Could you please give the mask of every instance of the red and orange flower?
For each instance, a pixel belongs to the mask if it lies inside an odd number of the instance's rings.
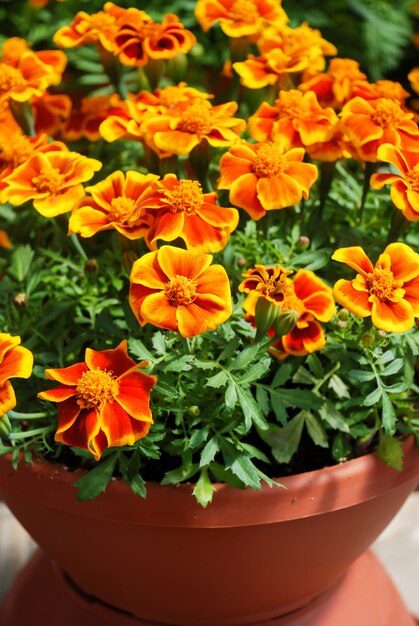
[[[0,333],[0,418],[16,406],[16,397],[12,386],[9,380],[11,378],[29,378],[32,372],[33,362],[33,356],[30,350],[19,345],[21,341],[20,337],[11,335],[7,333]]]
[[[58,403],[58,425],[55,437],[56,441],[91,452],[98,461],[106,448],[133,444],[147,435],[153,420],[149,405],[149,394],[158,379],[137,370],[148,364],[143,362],[137,364],[127,354],[127,343],[124,339],[116,349],[97,351],[87,348],[85,354],[85,361],[65,368],[45,370],[47,377],[61,384],[58,387],[39,393],[39,398]]]
[[[10,99],[16,102],[25,102],[29,100],[34,96],[41,97],[49,86],[58,82],[57,75],[53,69],[41,61],[36,55],[31,52],[24,52],[17,62],[13,64],[0,62],[0,105]]]
[[[214,24],[219,23],[223,31],[227,36],[235,38],[258,34],[262,32],[264,27],[270,23],[284,23],[288,22],[288,17],[277,0],[198,0],[195,10],[195,14],[198,21],[204,31],[208,31]]]
[[[54,36],[54,42],[58,47],[67,48],[72,48],[86,45],[92,43],[100,44],[106,50],[110,52],[115,52],[115,43],[114,39],[117,31],[117,20],[127,11],[117,6],[111,2],[107,2],[104,6],[104,10],[90,15],[83,11],[77,13],[70,25],[64,26],[57,31]]]
[[[191,337],[216,328],[230,317],[232,310],[231,296],[229,280],[225,270],[221,265],[211,265],[212,255],[202,254],[169,246],[164,246],[158,250],[148,253],[134,263],[130,278],[130,305],[137,319],[142,326],[149,323],[161,328],[177,331],[184,337]]]
[[[83,237],[90,237],[101,231],[114,229],[129,239],[137,239],[143,237],[148,230],[151,218],[145,215],[146,202],[152,193],[152,184],[160,178],[153,174],[144,174],[130,170],[125,174],[121,171],[116,171],[102,181],[93,186],[86,187],[85,191],[91,194],[91,197],[84,197],[72,213],[69,223],[69,233],[78,233]]]
[[[25,40],[17,37],[12,37],[4,41],[2,49],[1,61],[13,67],[18,67],[22,55],[28,53],[33,54],[40,61],[45,64],[48,68],[55,76],[52,80],[51,84],[56,84],[60,83],[62,76],[67,64],[67,57],[64,52],[56,50],[52,50],[32,51]]]
[[[358,246],[337,249],[331,259],[347,264],[357,272],[356,278],[352,280],[339,279],[334,287],[334,295],[337,302],[359,317],[371,316],[372,324],[378,328],[390,332],[402,333],[412,328],[415,322],[415,317],[419,317],[419,255],[406,244],[402,243],[393,243],[388,245],[374,266],[362,248]]]
[[[5,187],[0,196],[2,202],[9,202],[14,205],[20,205],[32,199],[34,207],[43,217],[54,217],[72,210],[85,193],[82,183],[92,178],[95,172],[103,166],[100,161],[86,157],[74,152],[64,151],[54,151],[46,153],[36,152],[24,163],[18,167],[2,181]]]
[[[82,98],[79,106],[73,108],[67,122],[62,130],[62,136],[67,141],[75,141],[84,138],[91,142],[97,141],[101,139],[101,134],[99,130],[101,123],[108,119],[108,117],[125,109],[124,101],[115,93],[110,95],[99,95]]]
[[[312,91],[316,94],[318,100],[321,106],[330,106],[336,109],[341,109],[344,104],[352,97],[352,93],[357,84],[361,81],[365,81],[366,75],[359,68],[359,63],[351,59],[343,58],[336,58],[331,60],[327,73],[318,74],[308,80],[301,83],[298,88],[303,92]]]
[[[258,144],[244,143],[231,147],[229,151],[222,156],[220,163],[221,176],[218,183],[218,189],[230,189],[230,202],[246,211],[252,218],[257,220],[264,216],[268,210],[281,209],[296,204],[303,198],[308,198],[310,188],[317,179],[318,173],[316,165],[303,162],[305,151],[301,148],[296,148],[286,151],[278,144],[269,142]]]
[[[9,238],[7,233],[3,230],[0,230],[0,247],[7,248],[11,248],[12,245]]]
[[[237,226],[239,218],[238,211],[232,208],[221,207],[216,204],[217,198],[217,193],[203,193],[200,183],[194,180],[178,180],[174,174],[167,174],[162,181],[157,182],[152,197],[144,203],[152,219],[151,225],[145,236],[145,240],[150,250],[156,250],[159,239],[168,242],[179,238],[183,239],[188,250],[193,250],[197,252],[216,252],[224,248],[231,233]]]

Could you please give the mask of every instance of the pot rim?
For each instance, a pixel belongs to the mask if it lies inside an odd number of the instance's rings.
[[[70,471],[62,465],[55,464],[42,458],[34,459],[31,464],[20,462],[16,471],[10,466],[11,455],[0,456],[0,492],[7,504],[7,491],[13,492],[14,498],[18,489],[24,498],[38,502],[46,507],[60,510],[74,515],[98,518],[134,524],[179,527],[210,528],[260,525],[309,517],[343,509],[377,497],[407,482],[412,482],[412,490],[419,479],[419,456],[414,437],[410,436],[403,442],[404,462],[403,469],[399,471],[387,466],[379,457],[376,451],[339,464],[312,471],[276,479],[284,487],[273,487],[263,484],[260,490],[232,488],[225,484],[216,483],[213,501],[206,509],[198,505],[192,494],[194,484],[188,483],[176,486],[147,482],[147,495],[145,499],[133,493],[128,484],[118,479],[112,479],[105,492],[93,500],[82,502],[77,501],[74,483],[84,474],[82,470]]]

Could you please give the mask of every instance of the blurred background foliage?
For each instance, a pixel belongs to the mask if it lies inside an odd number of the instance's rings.
[[[320,29],[324,37],[336,45],[340,57],[356,58],[372,82],[384,77],[402,81],[411,67],[418,65],[418,50],[412,43],[412,35],[419,30],[419,2],[412,0],[310,0],[283,0],[283,6],[290,17],[293,26],[307,21],[312,27]],[[104,2],[100,0],[0,0],[0,20],[2,24],[2,38],[13,36],[22,36],[38,49],[49,46],[53,34],[60,26],[71,21],[77,11],[83,10],[91,14],[102,9]],[[194,17],[195,0],[118,0],[117,4],[125,8],[132,6],[145,10],[156,20],[160,20],[164,14],[171,12],[177,14],[186,27],[195,31],[205,51],[204,57],[206,64],[211,65],[226,47],[226,38],[217,26],[205,34],[200,32]]]

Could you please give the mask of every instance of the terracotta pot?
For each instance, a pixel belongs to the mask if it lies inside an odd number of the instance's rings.
[[[73,484],[80,475],[42,460],[28,466],[21,464],[15,473],[7,458],[0,459],[0,493],[12,511],[39,544],[84,592],[92,595],[145,621],[184,626],[225,626],[255,624],[285,615],[303,607],[337,583],[349,566],[376,538],[395,514],[418,482],[419,458],[411,438],[405,444],[404,471],[398,472],[386,466],[373,454],[333,467],[281,479],[286,489],[263,487],[261,491],[232,489],[220,484],[212,505],[204,510],[195,503],[190,485],[175,488],[149,484],[146,500],[133,495],[128,486],[119,481],[113,481],[105,494],[91,502],[77,503]]]

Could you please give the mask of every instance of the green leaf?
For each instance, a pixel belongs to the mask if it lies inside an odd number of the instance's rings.
[[[392,437],[382,437],[379,444],[379,455],[382,460],[388,465],[400,471],[403,467],[403,449],[400,441]]]
[[[387,393],[383,391],[382,394],[382,423],[385,433],[390,436],[394,434],[396,429],[396,423],[397,417],[392,403]]]
[[[348,386],[344,382],[338,375],[334,374],[329,378],[328,387],[332,389],[339,398],[350,398],[351,396]]]
[[[362,403],[363,406],[373,406],[373,405],[377,404],[381,397],[382,393],[382,391],[381,387],[377,387],[374,391],[367,395]]]
[[[332,455],[335,461],[340,462],[347,461],[352,455],[352,449],[342,433],[338,433],[333,442],[332,449]]]
[[[272,408],[275,414],[276,419],[283,425],[287,422],[287,417],[288,417],[286,408],[283,399],[277,391],[271,390],[270,392],[271,402]]]
[[[284,426],[280,427],[275,424],[270,424],[268,431],[260,433],[261,437],[267,444],[271,446],[273,457],[280,463],[288,463],[297,450],[299,445],[304,424],[304,414],[300,413],[293,418]]]
[[[319,412],[320,417],[332,428],[344,432],[349,432],[349,426],[347,421],[342,413],[336,408],[335,404],[328,399],[326,399],[325,403],[320,407]]]
[[[166,344],[165,337],[162,332],[158,332],[154,333],[151,340],[154,348],[159,355],[165,355],[166,353]]]
[[[13,275],[19,282],[22,282],[28,273],[34,256],[34,252],[29,245],[23,245],[16,248],[12,253],[10,262],[9,273]]]
[[[194,449],[202,445],[207,438],[209,433],[209,425],[205,425],[204,427],[198,430],[194,431],[190,439],[189,444],[190,449]]]
[[[322,405],[324,400],[309,390],[297,389],[276,389],[277,392],[285,402],[291,406],[302,409],[318,409]]]
[[[202,468],[210,464],[214,460],[215,456],[219,450],[218,438],[215,434],[207,443],[203,449],[201,453],[200,462],[199,466]]]
[[[356,370],[350,370],[348,373],[349,378],[355,381],[356,382],[365,382],[372,381],[375,377],[375,375],[373,371]]]
[[[292,366],[289,364],[281,364],[275,375],[271,385],[272,389],[283,385],[289,380],[292,372]]]
[[[222,370],[221,370],[209,378],[206,382],[206,386],[212,387],[214,388],[218,388],[225,385],[228,379],[227,373]]]
[[[313,386],[317,383],[317,379],[308,369],[303,366],[300,366],[295,373],[292,379],[294,383]]]
[[[322,425],[316,417],[310,412],[306,411],[304,414],[305,423],[308,432],[311,438],[315,444],[321,447],[326,448],[328,447],[328,441],[327,436],[325,430]]]
[[[227,441],[220,442],[221,448],[225,463],[225,467],[230,470],[242,481],[244,485],[249,486],[255,489],[260,489],[260,480],[258,474],[254,465],[249,457],[235,448],[234,446]]]
[[[198,503],[205,508],[212,500],[213,495],[215,488],[211,482],[209,478],[208,473],[206,469],[202,469],[198,480],[193,490],[193,494],[196,498]]]
[[[96,497],[105,490],[111,479],[118,459],[118,454],[112,454],[100,463],[92,470],[87,473],[74,484],[74,486],[78,487],[77,500],[82,501],[90,500]]]
[[[263,416],[259,406],[249,391],[237,385],[236,389],[241,407],[245,418],[245,425],[247,430],[250,429],[252,423],[258,428],[263,430],[267,428],[267,423]]]
[[[130,340],[129,346],[131,351],[133,355],[137,357],[138,359],[151,361],[154,362],[155,358],[144,345],[141,340],[138,339],[134,340]]]
[[[165,371],[172,372],[188,371],[192,369],[191,361],[193,360],[193,355],[184,355],[179,357],[174,358],[166,363],[165,363],[164,367]]]
[[[403,368],[404,364],[404,360],[400,358],[397,358],[384,368],[380,373],[381,376],[389,376],[394,374],[398,372]]]
[[[270,357],[267,357],[254,364],[243,376],[237,380],[241,383],[249,383],[254,381],[259,380],[264,376],[269,369],[271,364],[271,360]]]
[[[260,385],[256,385],[256,401],[260,408],[263,415],[267,416],[270,410],[270,407],[268,391]]]
[[[245,347],[241,353],[229,364],[229,368],[232,372],[237,369],[242,369],[248,366],[250,362],[254,359],[260,348],[259,344],[256,343]]]
[[[314,376],[318,379],[324,378],[324,369],[318,356],[313,353],[307,356],[306,362],[310,370]]]
[[[235,407],[238,399],[236,384],[234,381],[231,381],[228,386],[226,390],[225,397],[225,404],[228,409],[231,409]]]
[[[188,460],[187,463],[176,469],[168,471],[161,482],[162,485],[175,484],[182,482],[189,479],[197,473],[198,469],[198,464],[191,464]]]

